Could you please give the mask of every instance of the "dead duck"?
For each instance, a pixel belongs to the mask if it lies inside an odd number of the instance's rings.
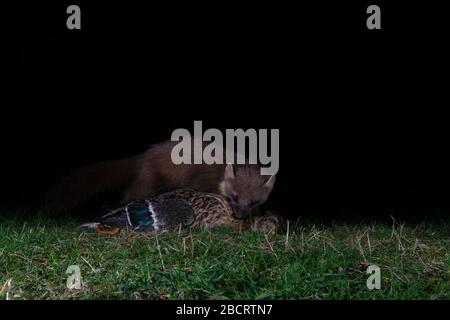
[[[273,229],[274,231],[278,230],[277,224],[280,220],[270,215],[270,217],[266,215],[251,219],[240,220],[235,217],[234,211],[228,200],[224,197],[216,194],[200,192],[190,189],[181,189],[170,192],[164,193],[146,200],[139,200],[133,201],[122,207],[116,209],[101,217],[98,222],[85,224],[81,226],[95,228],[99,233],[108,234],[112,234],[116,233],[121,229],[126,229],[134,231],[142,231],[165,230],[188,226],[193,227],[201,226],[207,228],[211,228],[219,226],[229,226],[236,229],[250,228],[254,230],[261,228],[261,230]]]
[[[164,193],[149,199],[132,201],[124,206],[113,210],[100,218],[98,222],[85,224],[81,227],[91,227],[97,229],[98,233],[113,234],[117,232],[121,229],[126,229],[134,231],[146,231],[172,229],[179,227],[190,226],[195,227],[201,225],[208,227],[212,227],[220,225],[236,225],[240,224],[234,216],[234,212],[226,198],[216,194],[197,192],[191,189],[181,189],[170,192]]]

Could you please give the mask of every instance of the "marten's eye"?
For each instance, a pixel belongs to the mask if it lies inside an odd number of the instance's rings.
[[[231,194],[230,199],[231,202],[234,203],[238,203],[239,201],[239,199],[237,195],[235,194]]]

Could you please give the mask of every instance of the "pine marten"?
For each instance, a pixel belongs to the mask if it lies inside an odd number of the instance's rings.
[[[80,169],[68,177],[64,181],[49,192],[47,199],[50,208],[56,210],[69,210],[74,208],[95,195],[108,190],[120,188],[122,192],[122,203],[149,198],[158,194],[182,188],[189,188],[202,192],[216,193],[228,198],[238,218],[246,218],[251,211],[266,201],[273,188],[276,175],[266,176],[260,174],[260,166],[253,164],[183,164],[175,165],[171,159],[171,151],[176,142],[166,141],[152,146],[142,154],[126,159],[98,163]]]

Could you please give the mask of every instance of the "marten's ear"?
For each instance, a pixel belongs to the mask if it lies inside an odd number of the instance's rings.
[[[275,174],[271,176],[265,184],[265,186],[269,188],[273,188],[276,178],[276,175]]]
[[[231,164],[227,164],[225,171],[225,179],[233,179],[235,178],[234,174],[233,165]]]

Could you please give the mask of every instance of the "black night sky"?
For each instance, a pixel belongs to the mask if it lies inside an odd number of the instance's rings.
[[[350,214],[423,215],[450,210],[450,113],[448,51],[446,47],[449,38],[443,8],[412,4],[408,2],[384,3],[318,2],[314,5],[301,5],[257,2],[243,6],[243,2],[186,1],[165,6],[144,5],[139,2],[99,2],[76,1],[72,3],[22,5],[1,11],[0,75],[1,137],[1,203],[3,207],[35,207],[40,205],[47,189],[74,169],[93,162],[127,157],[142,152],[153,143],[169,138],[175,128],[193,129],[193,120],[202,120],[204,128],[280,128],[280,169],[274,192],[267,205],[288,216],[310,216],[322,214],[336,219]],[[382,30],[366,29],[366,9],[369,4],[379,4],[382,12]],[[82,30],[67,30],[65,10],[69,4],[78,4],[81,9]]]

